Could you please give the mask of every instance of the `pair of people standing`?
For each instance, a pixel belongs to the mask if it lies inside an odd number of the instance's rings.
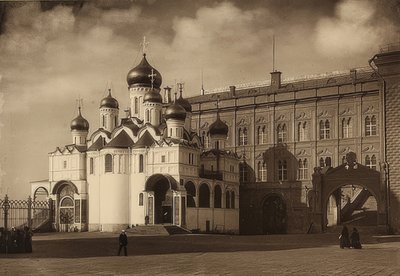
[[[349,238],[349,232],[347,227],[345,226],[343,226],[341,233],[339,237],[340,243],[340,248],[342,248],[342,249],[346,247],[349,248],[351,247],[357,249],[361,249],[362,247],[360,242],[360,238],[358,230],[356,228],[352,228],[354,229]]]

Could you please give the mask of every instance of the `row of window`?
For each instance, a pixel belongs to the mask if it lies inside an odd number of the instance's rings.
[[[373,136],[377,135],[377,121],[375,116],[367,116],[365,119],[365,136]],[[331,123],[329,119],[319,121],[319,139],[322,140],[331,138]],[[352,118],[342,118],[341,123],[342,132],[341,138],[349,138],[353,137],[353,122]],[[307,141],[309,138],[309,128],[307,122],[298,122],[297,127],[297,141]],[[287,127],[285,123],[278,125],[276,129],[277,139],[277,143],[283,143],[287,142]],[[268,141],[267,128],[264,124],[263,126],[257,126],[257,144],[266,144]],[[248,145],[248,131],[246,127],[242,127],[238,129],[238,146]],[[203,141],[209,138],[205,136],[205,132],[203,132]]]
[[[110,172],[114,172],[114,159],[112,155],[110,154],[106,154],[105,157],[104,168],[104,172],[106,173]],[[138,171],[143,173],[144,169],[144,158],[142,154],[140,154],[139,157]],[[124,168],[124,161],[123,163],[124,156],[122,155],[117,155],[115,156],[119,156],[119,168],[118,173],[123,173],[124,171],[123,166]],[[94,174],[94,158],[91,157],[89,160],[89,174]]]
[[[298,160],[297,179],[302,180],[309,179],[309,166],[307,158]],[[278,160],[278,180],[282,181],[287,180],[288,175],[287,174],[288,170],[287,161],[285,160]],[[267,166],[266,162],[259,161],[257,164],[257,181],[267,181]],[[365,158],[365,165],[371,169],[376,170],[377,166],[377,160],[375,155],[370,156],[368,154]],[[331,166],[331,157],[321,157],[319,160],[319,166],[322,167]],[[248,173],[246,166],[240,166],[240,180],[244,182],[248,181],[247,173]],[[346,162],[345,155],[342,160],[342,164]]]

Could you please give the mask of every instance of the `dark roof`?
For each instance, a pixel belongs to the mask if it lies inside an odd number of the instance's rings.
[[[88,151],[96,151],[102,149],[104,146],[104,141],[103,137],[99,137],[87,150]]]
[[[128,119],[123,119],[122,122],[121,122],[123,126],[127,127],[132,130],[133,134],[136,135],[137,135],[139,128],[130,118]]]
[[[122,130],[119,134],[110,141],[104,148],[124,148],[133,147],[131,146],[135,143],[133,141],[126,132]]]
[[[150,133],[146,130],[145,132],[139,139],[132,148],[142,148],[149,147],[153,145],[154,145],[155,141]]]
[[[365,69],[361,68],[356,70],[356,79],[353,78],[351,71],[347,73],[330,76],[310,78],[302,80],[295,80],[288,82],[283,82],[280,88],[276,90],[269,85],[261,86],[255,86],[253,87],[249,86],[245,88],[237,87],[234,96],[228,89],[224,89],[224,91],[195,96],[187,99],[191,104],[209,102],[218,100],[225,100],[232,99],[232,97],[240,98],[270,94],[276,92],[278,93],[283,92],[288,92],[334,86],[367,82],[376,81],[378,78],[377,74],[370,69]]]
[[[205,151],[201,153],[201,157],[211,157],[216,156],[219,152],[219,155],[223,156],[227,156],[239,159],[240,157],[235,152],[228,150],[224,150],[210,149],[212,150]]]

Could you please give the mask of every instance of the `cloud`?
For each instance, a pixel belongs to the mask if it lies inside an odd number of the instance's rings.
[[[348,57],[360,54],[370,53],[378,48],[379,44],[383,44],[388,40],[390,23],[384,18],[379,16],[379,20],[377,20],[377,1],[369,1],[347,0],[336,5],[335,17],[325,17],[320,19],[316,26],[316,49],[323,55],[333,57]]]

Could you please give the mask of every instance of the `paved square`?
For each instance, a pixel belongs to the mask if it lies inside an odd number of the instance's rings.
[[[104,233],[52,233],[34,235],[34,253],[26,254],[0,255],[0,275],[164,275],[400,275],[400,242],[378,243],[371,237],[363,237],[364,246],[363,250],[345,249],[338,248],[336,234],[257,236],[197,235],[155,236],[129,236],[128,257],[116,256],[118,248],[118,234]]]

